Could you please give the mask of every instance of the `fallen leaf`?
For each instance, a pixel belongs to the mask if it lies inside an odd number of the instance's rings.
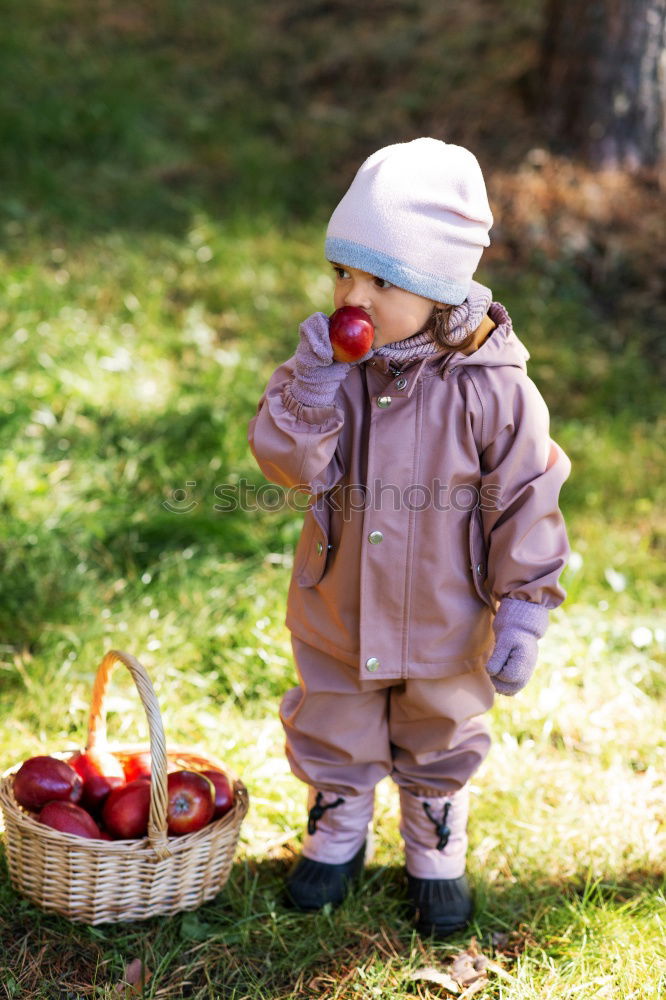
[[[138,995],[142,993],[152,974],[143,964],[140,959],[134,959],[125,967],[123,979],[115,985],[115,992],[120,995]]]
[[[423,980],[442,986],[450,992],[457,995],[457,1000],[468,1000],[485,988],[488,982],[488,972],[491,972],[503,979],[513,982],[514,978],[497,963],[491,960],[479,950],[476,938],[472,937],[466,951],[460,953],[454,957],[448,973],[430,966],[421,967],[410,974],[408,978],[412,980]]]
[[[466,951],[459,954],[455,957],[451,966],[451,972],[452,976],[460,986],[466,987],[480,979],[487,979],[483,962],[484,956],[470,954]],[[476,965],[481,965],[481,968],[477,968]]]
[[[450,970],[452,977],[464,990],[460,995],[459,1000],[467,1000],[486,986],[487,980],[487,969],[489,962],[488,958],[479,950],[476,938],[472,936],[466,951],[460,953],[454,957]]]
[[[433,967],[423,967],[411,972],[408,978],[413,981],[418,980],[424,980],[428,982],[435,983],[442,986],[450,992],[456,994],[460,994],[460,987],[456,981],[447,974]]]
[[[458,1000],[467,1000],[485,988],[487,981],[485,976],[470,984],[470,985],[464,992],[460,994]]]

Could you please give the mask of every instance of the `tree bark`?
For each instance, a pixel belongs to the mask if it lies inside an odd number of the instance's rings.
[[[543,91],[547,130],[555,151],[577,156],[596,168],[616,167],[631,170],[662,165],[666,160],[666,0],[547,0],[542,66]]]

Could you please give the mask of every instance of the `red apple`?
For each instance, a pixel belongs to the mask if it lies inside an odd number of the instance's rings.
[[[109,793],[102,810],[102,818],[105,829],[116,839],[136,839],[146,836],[150,805],[150,781],[145,778],[140,778],[114,789]]]
[[[215,807],[215,791],[212,781],[201,773],[187,770],[181,770],[170,773],[167,778],[167,815],[168,833],[175,836],[193,832],[202,828],[212,819]]]
[[[99,839],[101,835],[99,828],[91,816],[85,810],[71,802],[55,800],[47,803],[42,809],[38,818],[39,822],[59,831],[90,839]]]
[[[124,761],[122,765],[126,780],[128,783],[142,777],[150,778],[151,774],[151,756],[150,751],[146,750],[131,754]]]
[[[370,351],[374,337],[374,328],[370,317],[361,307],[345,306],[335,311],[331,316],[329,322],[329,335],[333,351],[333,360],[345,362],[356,362]]]
[[[122,766],[117,757],[106,751],[93,749],[86,752],[76,753],[69,759],[69,763],[83,780],[83,788],[82,805],[91,810],[99,809],[111,790],[126,783]]]
[[[83,780],[68,763],[50,756],[40,755],[28,759],[21,765],[14,778],[13,789],[16,800],[26,809],[37,811],[49,802],[55,800],[79,802],[83,789]]]
[[[213,815],[213,819],[217,819],[227,813],[231,808],[233,804],[233,790],[227,777],[223,772],[215,770],[206,770],[201,773],[211,781],[214,787],[214,802],[215,810]]]

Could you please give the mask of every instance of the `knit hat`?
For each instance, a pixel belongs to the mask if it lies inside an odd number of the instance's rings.
[[[475,156],[465,148],[431,138],[421,138],[408,142],[391,145],[378,150],[361,165],[348,190],[334,211],[327,230],[325,253],[328,260],[373,274],[402,288],[438,302],[457,305],[465,301],[483,249],[490,244],[488,232],[493,222],[481,169]]]

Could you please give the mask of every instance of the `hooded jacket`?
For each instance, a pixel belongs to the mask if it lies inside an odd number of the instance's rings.
[[[304,406],[290,392],[295,360],[282,364],[272,376],[249,426],[249,444],[262,472],[272,482],[309,499],[296,551],[287,604],[286,626],[300,639],[358,668],[362,679],[450,677],[485,666],[493,647],[492,617],[501,598],[520,599],[555,609],[566,597],[558,581],[570,552],[558,501],[560,489],[570,471],[570,460],[550,437],[547,405],[526,372],[527,351],[514,332],[505,308],[495,301],[488,311],[495,328],[475,353],[450,352],[415,361],[396,374],[387,359],[378,355],[350,369],[331,406]]]

